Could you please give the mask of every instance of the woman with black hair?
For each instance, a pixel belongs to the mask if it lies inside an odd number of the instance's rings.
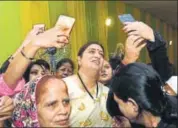
[[[112,80],[111,87],[111,91],[108,97],[107,102],[107,109],[111,116],[117,116],[117,115],[126,117],[131,123],[134,123],[142,125],[146,127],[152,127],[165,128],[169,127],[173,128],[178,126],[177,117],[177,104],[172,102],[163,90],[162,87],[163,87],[163,83],[161,80],[159,75],[152,68],[145,64],[139,63],[132,63],[120,69],[119,73],[114,76]]]
[[[72,60],[68,58],[64,58],[62,59],[57,63],[56,68],[56,76],[60,78],[63,78],[73,75],[74,69],[74,64]]]
[[[38,77],[40,77],[46,74],[50,74],[50,65],[46,61],[42,59],[39,59],[35,61],[30,64],[26,70],[23,76],[24,80],[25,78],[26,83],[35,79]]]
[[[71,101],[72,109],[70,117],[70,126],[73,127],[110,127],[112,123],[111,118],[108,113],[106,109],[106,102],[107,96],[109,89],[98,81],[101,69],[103,64],[104,58],[104,49],[102,45],[95,41],[93,42],[89,42],[85,44],[79,49],[78,56],[78,65],[79,69],[77,74],[64,78],[64,80],[68,88],[69,98],[70,96]]]

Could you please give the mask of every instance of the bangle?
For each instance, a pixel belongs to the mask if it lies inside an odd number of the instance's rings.
[[[23,51],[24,47],[23,47],[21,51],[22,56],[31,61],[35,59],[33,58],[27,57],[24,53]]]

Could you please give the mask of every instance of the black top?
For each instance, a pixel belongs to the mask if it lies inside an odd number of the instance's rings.
[[[170,67],[170,64],[169,59],[167,55],[167,50],[166,43],[165,41],[159,33],[154,31],[155,42],[147,41],[147,45],[146,45],[149,55],[151,61],[151,65],[157,72],[160,76],[163,81],[164,82],[165,82],[173,75],[173,71]],[[121,63],[123,62],[121,62],[116,70],[116,73],[118,73],[121,68],[125,66],[125,65]]]
[[[162,120],[161,121],[158,125],[157,128],[177,128],[178,126],[178,120],[176,119],[171,119],[170,121]]]

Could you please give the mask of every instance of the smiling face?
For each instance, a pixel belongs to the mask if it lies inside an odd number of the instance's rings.
[[[68,127],[69,125],[69,117],[71,109],[69,97],[67,92],[67,88],[64,82],[63,81],[56,78],[54,79],[49,80],[42,85],[37,85],[40,86],[44,86],[37,88],[37,93],[38,93],[36,97],[37,99],[37,103],[38,119],[41,127]]]
[[[104,84],[108,82],[112,77],[112,69],[108,61],[105,60],[103,64],[103,67],[102,67],[99,79],[100,82]]]
[[[100,45],[96,44],[92,44],[88,46],[83,53],[82,56],[78,56],[78,63],[80,68],[84,68],[97,70],[100,71],[102,67],[103,63],[103,60],[104,54],[103,50]]]

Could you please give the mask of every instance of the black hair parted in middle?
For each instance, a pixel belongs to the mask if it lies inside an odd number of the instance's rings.
[[[104,47],[97,41],[90,41],[85,44],[79,49],[78,56],[82,57],[82,56],[84,52],[89,46],[93,44],[97,44],[98,45],[102,48],[104,54]]]

